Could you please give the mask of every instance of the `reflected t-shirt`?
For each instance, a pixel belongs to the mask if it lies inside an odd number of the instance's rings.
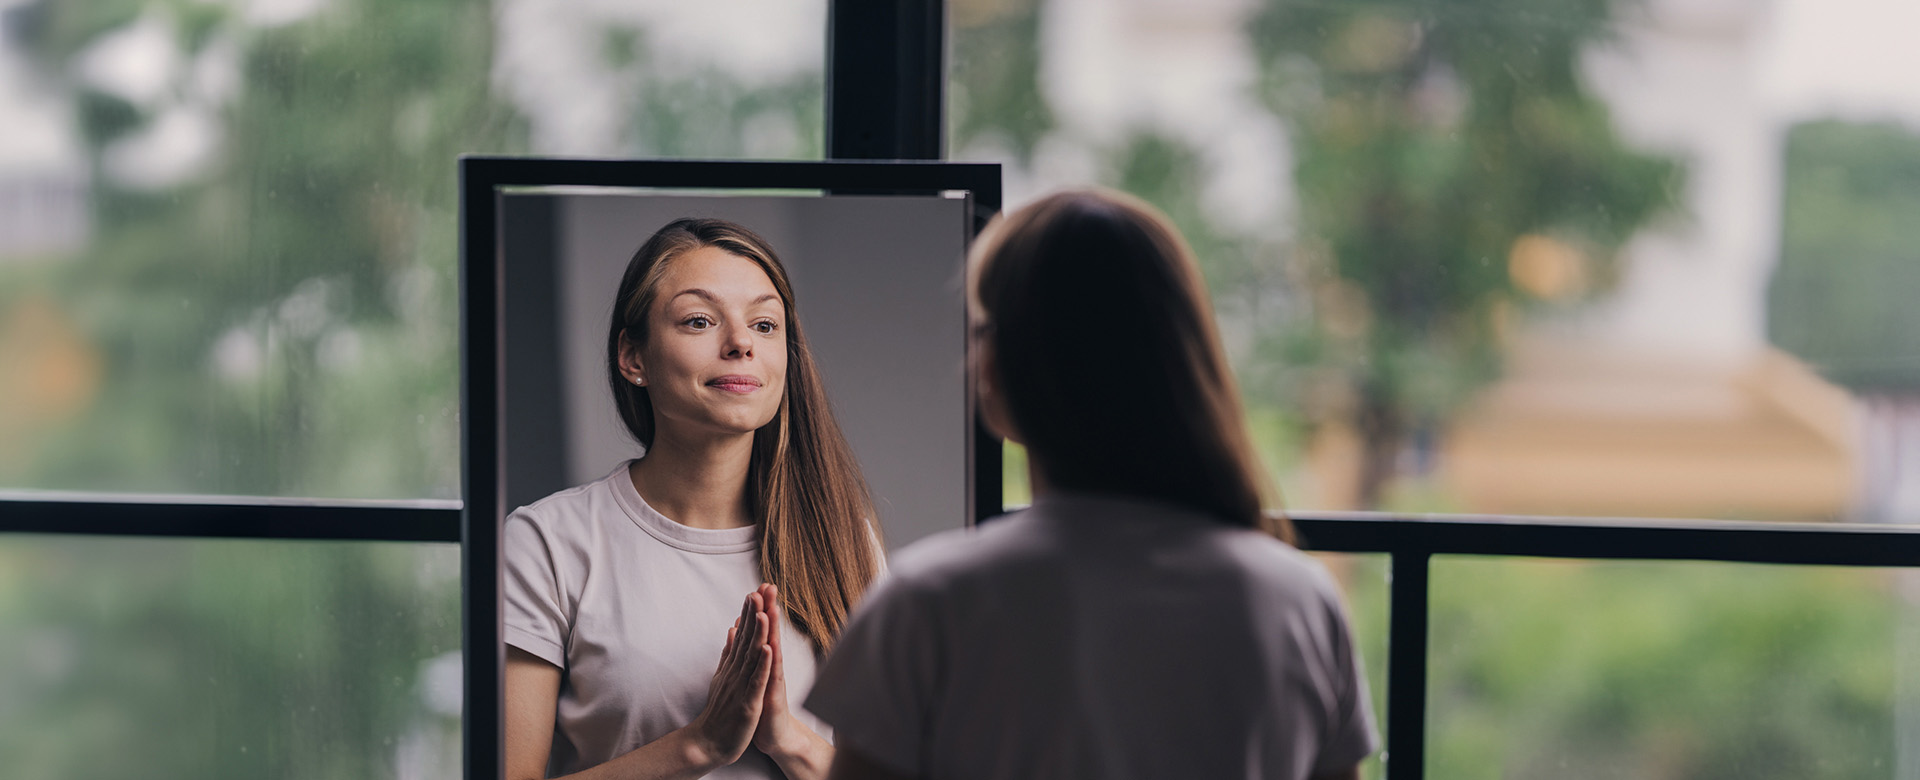
[[[1088,495],[1049,494],[1028,510],[978,527],[934,536],[897,553],[886,578],[863,600],[822,670],[806,706],[835,727],[839,742],[898,772],[925,778],[1301,778],[1354,766],[1378,747],[1367,691],[1336,584],[1321,565],[1293,547],[1256,531],[1232,528],[1172,506]]]
[[[510,514],[503,530],[504,641],[563,669],[549,769],[553,776],[576,772],[616,758],[691,722],[702,710],[727,634],[747,594],[761,584],[757,526],[720,530],[695,529],[672,521],[648,506],[632,485],[626,463],[605,478],[552,495]],[[789,624],[783,627],[785,679],[796,718],[830,740],[831,731],[797,704],[804,701],[814,679],[816,660],[808,639]],[[707,776],[717,778],[782,778],[770,759],[750,746],[742,759]]]

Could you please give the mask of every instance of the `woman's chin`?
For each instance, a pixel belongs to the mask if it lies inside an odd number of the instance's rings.
[[[763,418],[758,416],[730,416],[717,418],[712,420],[709,427],[718,434],[724,436],[750,436],[772,422],[772,415]]]

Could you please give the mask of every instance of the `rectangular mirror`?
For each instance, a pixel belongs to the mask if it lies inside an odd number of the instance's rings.
[[[799,319],[837,420],[865,474],[888,549],[1000,512],[1000,446],[974,420],[968,373],[963,261],[971,238],[999,208],[999,166],[976,164],[841,162],[772,163],[549,160],[469,158],[462,161],[463,415],[468,778],[501,777],[502,709],[501,522],[514,509],[566,488],[595,481],[643,452],[620,421],[608,389],[605,349],[613,300],[628,261],[655,230],[680,217],[713,217],[741,224],[767,240],[788,270]]]

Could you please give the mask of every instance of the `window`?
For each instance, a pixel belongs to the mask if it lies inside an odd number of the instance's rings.
[[[1902,80],[1915,55],[1891,30],[1911,29],[1914,13],[1902,3],[1525,3],[1109,2],[953,2],[950,145],[955,159],[1005,160],[1010,208],[1049,188],[1095,184],[1128,190],[1163,208],[1200,255],[1260,448],[1310,546],[1390,554],[1388,769],[1395,777],[1566,774],[1632,765],[1635,776],[1792,774],[1814,759],[1831,775],[1916,760],[1896,742],[1911,695],[1855,696],[1862,678],[1887,683],[1905,652],[1885,586],[1899,570],[1778,567],[1762,563],[1920,564],[1910,533],[1834,531],[1801,523],[1916,523],[1913,312],[1895,292],[1920,284],[1910,246],[1920,99]],[[1705,629],[1645,655],[1716,685],[1707,702],[1680,688],[1614,686],[1615,667],[1562,657],[1595,631],[1629,634],[1651,610]],[[1831,627],[1801,612],[1760,620],[1733,596],[1745,590],[1832,606],[1863,646],[1844,650],[1800,635]],[[1812,752],[1772,734],[1803,726],[1833,739]],[[1019,452],[1008,452],[1008,504],[1026,502]],[[1707,757],[1780,748],[1765,768]],[[1588,562],[1592,558],[1718,559],[1748,563]],[[1433,557],[1437,553],[1552,557],[1555,561]],[[1681,711],[1713,728],[1666,729]],[[1343,574],[1349,592],[1368,593],[1375,580]]]
[[[1200,254],[1264,452],[1296,508],[1749,520],[1912,522],[1920,519],[1910,478],[1895,465],[1913,454],[1913,314],[1890,294],[1915,282],[1908,234],[1920,140],[1920,100],[1895,85],[1911,50],[1879,30],[1900,29],[1912,12],[1896,2],[1860,2],[1835,15],[1793,3],[1717,8],[1674,2],[1509,8],[1497,3],[1202,3],[954,2],[950,135],[955,159],[1007,160],[1010,205],[1052,187],[1097,184],[1129,190],[1168,211]],[[1862,53],[1858,59],[1823,56],[1837,47]]]
[[[455,159],[461,153],[819,158],[822,149],[824,2],[759,2],[750,14],[664,2],[562,7],[530,2],[328,2],[182,3],[0,3],[0,301],[0,532],[0,552],[0,634],[17,640],[0,649],[0,750],[35,777],[156,775],[452,778],[462,771],[459,549],[460,437]]]

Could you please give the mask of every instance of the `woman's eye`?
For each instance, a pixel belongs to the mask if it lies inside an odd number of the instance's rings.
[[[685,324],[689,327],[696,329],[705,329],[713,325],[712,320],[704,316],[695,316],[686,320]]]
[[[772,334],[776,329],[776,324],[770,321],[762,321],[753,324],[753,328],[760,333],[765,334]]]

